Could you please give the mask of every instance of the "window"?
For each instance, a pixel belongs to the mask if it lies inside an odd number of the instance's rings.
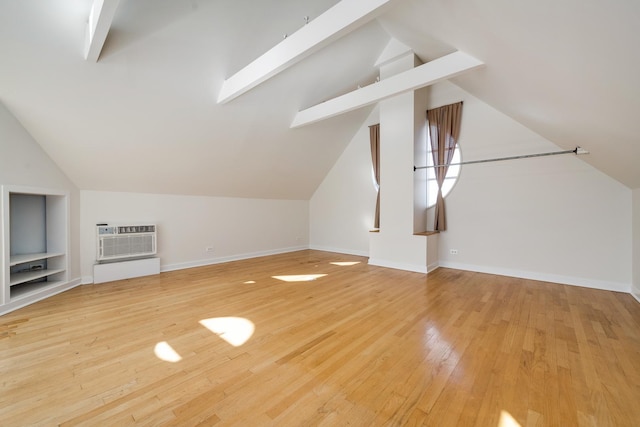
[[[433,162],[431,145],[427,135],[427,166],[431,166],[427,170],[427,209],[435,206],[438,189],[435,173],[434,162]],[[448,168],[442,188],[442,194],[445,198],[454,186],[458,178],[460,171],[461,154],[459,148],[459,144],[456,144],[453,158],[450,167]]]

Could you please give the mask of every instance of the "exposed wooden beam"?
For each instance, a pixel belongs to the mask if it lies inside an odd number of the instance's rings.
[[[365,87],[335,98],[301,111],[297,113],[290,127],[295,128],[313,123],[369,105],[402,93],[418,89],[459,75],[482,66],[482,62],[475,58],[462,52],[458,51],[419,66]]]
[[[97,62],[109,31],[118,5],[120,0],[94,0],[91,9],[87,26],[85,45],[85,60],[90,61]]]
[[[225,103],[239,96],[282,71],[337,39],[372,20],[382,12],[383,8],[396,0],[343,0],[290,36],[223,82],[218,98],[217,103]]]

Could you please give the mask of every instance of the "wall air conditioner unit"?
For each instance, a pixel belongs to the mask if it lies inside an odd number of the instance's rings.
[[[102,262],[147,257],[155,255],[157,251],[156,244],[157,235],[155,225],[129,225],[121,226],[97,225],[97,261]]]

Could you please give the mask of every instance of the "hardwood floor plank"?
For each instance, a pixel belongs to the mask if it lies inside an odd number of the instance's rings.
[[[505,412],[522,426],[590,425],[605,426],[636,426],[640,416],[640,305],[630,295],[442,268],[427,275],[371,266],[365,258],[317,251],[304,251],[165,273],[161,275],[79,287],[0,317],[0,424],[8,426],[41,425],[137,425],[162,426],[231,425],[297,426],[456,425],[496,426]],[[201,321],[227,318],[254,326],[244,343],[235,345],[230,338],[244,332],[227,322],[223,331],[207,329]],[[274,276],[325,274],[311,281],[285,282]],[[159,358],[157,345],[171,348],[180,359],[172,362]],[[332,261],[356,261],[352,266],[333,265]]]

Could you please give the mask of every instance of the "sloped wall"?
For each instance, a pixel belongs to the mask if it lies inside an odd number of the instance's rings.
[[[441,266],[630,292],[632,279],[632,202],[631,190],[595,169],[574,155],[552,157],[463,166],[459,180],[446,200],[448,231],[439,234],[439,262]],[[331,247],[360,253],[366,248],[359,236],[365,231],[361,226],[357,238],[333,224],[358,224],[361,218],[372,217],[375,204],[370,179],[370,160],[364,148],[368,142],[367,121],[361,128],[311,200],[311,246]],[[462,161],[561,150],[558,146],[541,137],[453,84],[445,82],[429,88],[429,108],[464,100],[460,141]],[[338,192],[339,184],[344,182],[347,187]],[[360,198],[360,194],[371,194],[370,199]],[[331,221],[324,217],[326,212],[331,212]],[[458,255],[451,255],[451,249],[458,249]]]
[[[79,190],[57,166],[7,108],[0,101],[0,185],[14,185],[70,191],[70,261],[71,269],[69,277],[70,281],[80,278],[79,226],[80,210]]]
[[[374,219],[376,199],[376,192],[373,182],[370,145],[369,126],[379,122],[379,109],[375,108],[363,124],[313,195],[309,203],[310,215],[310,247],[314,249],[367,256],[369,249],[369,235],[374,226]]]
[[[442,266],[629,292],[631,281],[631,193],[628,188],[595,169],[574,155],[556,156],[463,166],[459,180],[447,199],[448,230],[440,235],[439,258]],[[460,141],[463,161],[523,154],[558,151],[562,149],[450,83],[445,83],[432,87],[429,95],[431,107],[464,100]],[[457,255],[451,254],[451,249],[457,249]]]

